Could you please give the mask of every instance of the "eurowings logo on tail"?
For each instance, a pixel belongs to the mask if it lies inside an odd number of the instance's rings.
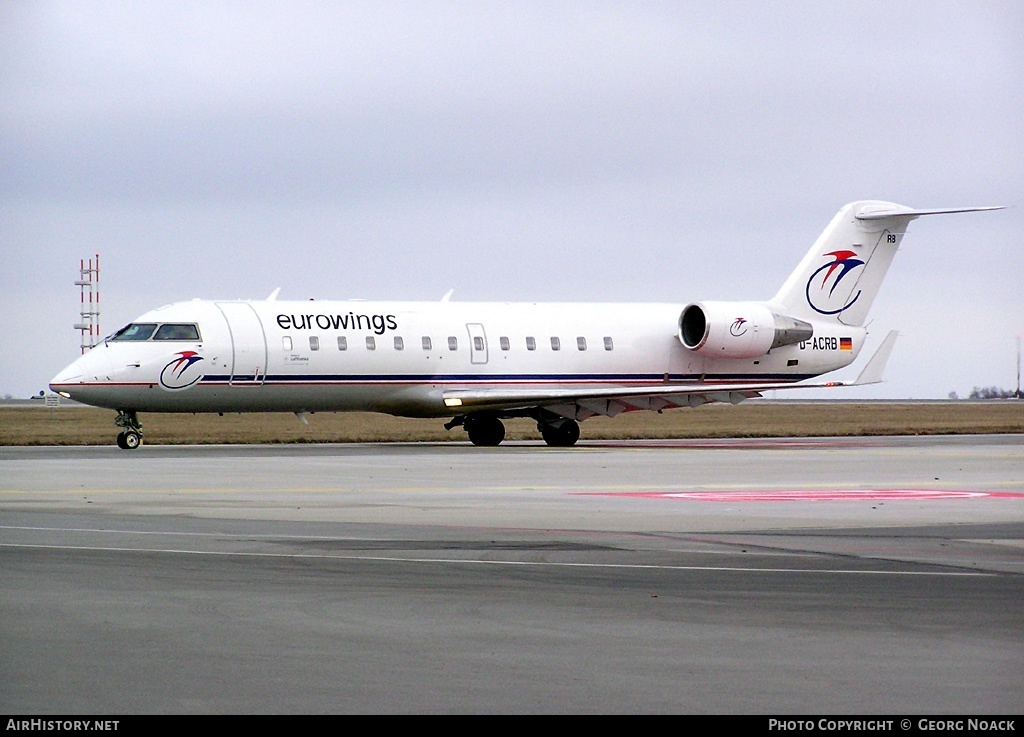
[[[805,292],[809,306],[817,312],[826,315],[836,315],[847,309],[855,303],[861,294],[860,289],[846,297],[847,292],[841,289],[836,296],[836,290],[848,275],[856,269],[865,265],[864,261],[856,257],[856,252],[848,250],[837,250],[822,255],[834,259],[815,270],[808,279]],[[856,284],[856,276],[852,282]]]
[[[204,374],[200,371],[188,371],[194,365],[204,359],[194,351],[181,351],[176,354],[177,358],[169,362],[162,370],[160,376],[160,384],[165,388],[175,390],[188,388],[203,378]]]

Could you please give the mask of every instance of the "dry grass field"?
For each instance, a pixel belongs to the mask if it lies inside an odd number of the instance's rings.
[[[736,406],[716,405],[654,413],[633,411],[614,418],[594,418],[582,423],[582,439],[827,436],[1000,433],[1024,433],[1024,402],[1011,400],[978,402],[775,402],[752,400]],[[308,415],[308,426],[291,414],[254,413],[225,415],[140,414],[147,444],[300,443],[434,441],[466,441],[466,433],[460,429],[445,431],[442,419],[404,419],[369,413],[320,413]],[[69,405],[54,408],[0,405],[0,445],[113,445],[117,431],[113,411]],[[506,421],[507,439],[541,439],[532,420]]]

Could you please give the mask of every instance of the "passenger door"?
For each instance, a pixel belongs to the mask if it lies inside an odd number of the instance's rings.
[[[267,345],[262,323],[251,304],[244,302],[223,302],[216,304],[227,321],[232,342],[232,359],[230,383],[233,386],[260,386],[264,383],[267,364]]]

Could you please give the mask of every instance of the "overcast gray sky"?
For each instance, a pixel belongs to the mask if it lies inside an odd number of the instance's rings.
[[[770,298],[843,203],[882,198],[915,207],[1006,205],[1002,212],[929,217],[914,222],[871,314],[874,343],[893,327],[902,330],[883,385],[833,394],[838,397],[941,398],[979,386],[1015,387],[1018,333],[1024,331],[1024,4],[1017,2],[365,2],[58,2],[0,1],[0,296],[7,346],[0,354],[0,394],[29,397],[78,354],[78,260],[101,254],[102,329],[107,334],[154,306],[194,298],[262,298],[280,286],[280,298],[438,299],[451,288],[455,300],[686,301]]]

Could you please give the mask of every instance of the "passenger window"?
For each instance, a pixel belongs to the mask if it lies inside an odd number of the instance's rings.
[[[607,352],[613,350],[613,341],[611,337],[604,337],[604,348]]]
[[[553,351],[560,351],[560,341],[558,337],[551,337],[550,342],[551,340],[551,347]]]
[[[532,351],[536,351],[536,340],[532,337],[527,337],[526,342],[527,350]]]
[[[484,339],[476,335],[473,339],[474,351],[484,351]]]
[[[499,337],[500,346],[501,350],[506,351],[510,350],[510,342],[508,337]]]
[[[449,336],[448,339],[448,346],[449,350],[454,351],[458,349],[458,339],[454,336]]]
[[[157,330],[153,337],[153,340],[162,341],[199,341],[199,332],[197,326],[193,324],[163,324]]]
[[[427,336],[422,336],[422,349],[426,351],[431,350],[432,345],[431,338]]]
[[[309,336],[309,346],[311,351],[319,351],[319,341],[318,337],[314,336]]]
[[[282,347],[284,351],[290,352],[293,347],[292,340],[290,336],[282,336]]]
[[[347,340],[347,336],[338,336],[337,341],[339,351],[344,351],[348,349]]]
[[[394,349],[399,351],[404,350],[404,341],[402,337],[396,336],[394,338]]]
[[[584,351],[587,349],[587,345],[585,337],[577,337],[577,346],[579,351]]]
[[[372,351],[376,349],[375,339],[374,336],[366,336],[366,349]]]

